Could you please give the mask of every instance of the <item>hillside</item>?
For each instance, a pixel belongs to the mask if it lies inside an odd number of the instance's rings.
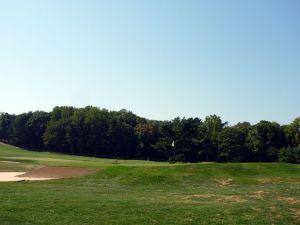
[[[173,164],[134,160],[118,161],[111,159],[105,159],[75,156],[42,152],[32,152],[6,145],[0,144],[0,171],[31,171],[38,168],[49,167],[93,168],[97,171],[89,175],[77,178],[69,178],[44,181],[0,182],[0,224],[129,224],[241,224],[299,224],[300,218],[300,165],[269,163],[244,163],[240,164],[230,163]]]

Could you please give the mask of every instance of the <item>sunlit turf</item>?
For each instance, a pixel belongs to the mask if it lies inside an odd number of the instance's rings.
[[[0,224],[112,224],[116,225],[135,224],[139,225],[148,224],[196,224],[300,224],[300,165],[282,164],[245,163],[241,164],[228,163],[192,164],[173,164],[135,160],[125,161],[119,160],[117,165],[114,159],[103,159],[28,151],[5,145],[0,145],[0,161],[18,161],[19,163],[0,162],[0,171],[22,171],[45,165],[52,166],[67,166],[92,167],[97,168],[97,172],[86,177],[44,181],[0,183]]]
[[[37,164],[51,166],[71,166],[86,167],[99,168],[114,165],[139,166],[138,165],[148,166],[147,165],[155,166],[169,165],[164,162],[158,162],[139,160],[109,159],[90,157],[69,155],[63,154],[46,152],[30,151],[18,148],[8,145],[0,143],[0,160],[8,161],[27,162],[33,164]]]

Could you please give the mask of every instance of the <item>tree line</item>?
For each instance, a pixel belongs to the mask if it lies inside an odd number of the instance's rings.
[[[290,125],[281,125],[275,122],[261,121],[255,125],[245,122],[230,126],[218,116],[214,115],[207,116],[203,121],[199,118],[176,118],[171,121],[159,121],[149,120],[138,116],[127,110],[111,111],[90,106],[81,108],[63,106],[56,107],[50,112],[37,111],[14,115],[6,113],[0,113],[0,141],[40,151],[45,150],[78,155],[132,159],[144,159],[174,162],[197,162],[204,161],[227,162],[281,162],[300,163],[300,117],[295,119]]]

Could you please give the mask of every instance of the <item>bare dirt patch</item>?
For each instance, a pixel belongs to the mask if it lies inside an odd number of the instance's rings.
[[[94,170],[96,169],[81,168],[61,167],[44,167],[37,169],[23,174],[18,176],[18,177],[22,177],[41,178],[50,178],[54,179],[63,178],[74,177],[78,177],[90,174],[96,171]]]

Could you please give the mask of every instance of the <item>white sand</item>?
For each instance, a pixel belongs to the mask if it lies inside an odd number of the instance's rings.
[[[4,163],[13,164],[18,164],[20,162],[10,161],[0,161],[0,163]]]
[[[49,180],[54,178],[41,178],[25,177],[17,177],[26,173],[24,172],[0,172],[0,182],[18,181],[27,180]]]

